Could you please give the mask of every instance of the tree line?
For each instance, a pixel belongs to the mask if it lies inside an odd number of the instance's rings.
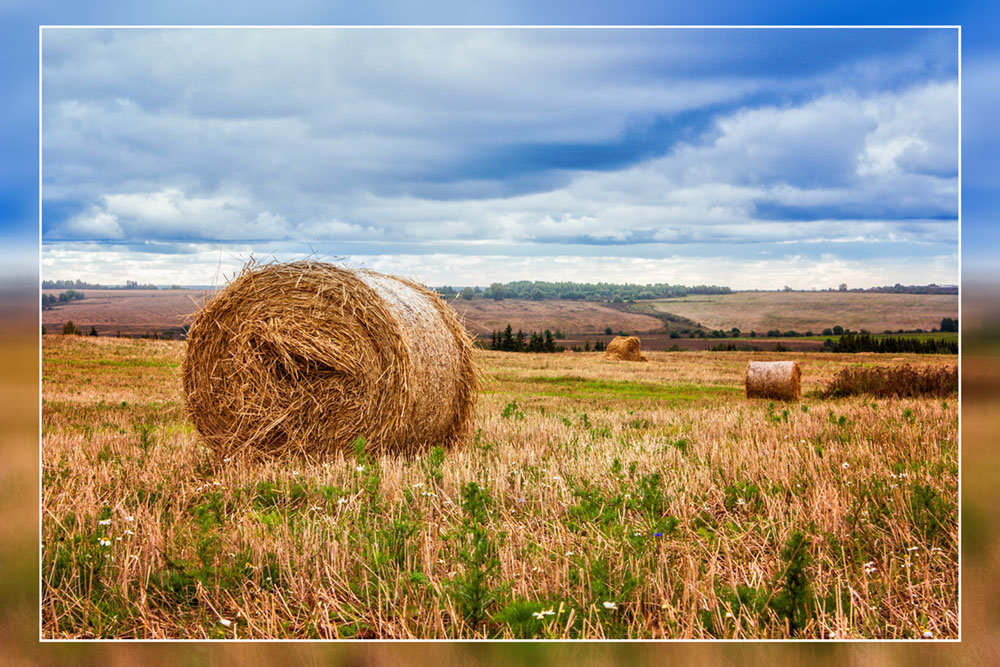
[[[528,334],[519,329],[515,335],[509,323],[503,331],[493,331],[487,348],[491,350],[522,352],[560,352],[565,350],[564,346],[556,344],[553,332],[547,328],[540,334],[534,331]]]
[[[857,334],[849,333],[841,336],[835,341],[831,339],[824,340],[824,347],[827,351],[847,353],[869,352],[884,353],[948,354],[958,354],[958,341],[939,338],[929,338],[925,339],[883,336],[877,337],[867,334]]]
[[[79,279],[73,280],[66,279],[64,280],[42,280],[42,289],[64,289],[68,288],[83,289],[98,289],[105,290],[122,289],[155,290],[159,288],[154,284],[140,284],[136,281],[132,280],[127,280],[125,285],[105,285],[86,282]],[[180,286],[173,285],[170,289],[180,289]]]
[[[481,299],[568,300],[624,302],[642,300],[679,297],[694,294],[728,294],[732,291],[729,287],[710,285],[685,286],[664,283],[648,284],[583,283],[538,281],[516,281],[505,283],[493,282],[488,288],[466,287],[460,291],[450,286],[434,288],[444,298]]]
[[[52,294],[41,294],[41,306],[42,310],[50,310],[58,303],[67,303],[73,300],[82,300],[86,297],[83,293],[73,289],[68,289],[57,296]]]

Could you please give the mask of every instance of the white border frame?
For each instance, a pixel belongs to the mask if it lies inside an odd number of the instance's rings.
[[[51,638],[43,636],[42,613],[43,574],[42,567],[42,487],[43,453],[41,429],[42,419],[42,384],[43,360],[41,335],[42,313],[38,311],[39,340],[38,359],[39,394],[38,409],[39,442],[38,447],[38,641],[44,644],[75,643],[125,643],[129,644],[196,643],[227,644],[305,642],[320,644],[351,644],[428,642],[433,643],[494,643],[523,642],[555,644],[560,642],[583,643],[706,643],[727,645],[745,643],[803,645],[810,642],[895,644],[925,643],[938,644],[961,643],[964,626],[962,604],[962,327],[962,53],[962,28],[961,24],[845,25],[732,25],[728,24],[650,25],[633,24],[623,25],[526,25],[506,24],[438,25],[374,24],[352,25],[242,25],[238,24],[208,25],[153,24],[131,25],[98,24],[88,25],[40,24],[38,30],[38,237],[39,244],[37,308],[42,291],[42,184],[43,178],[42,117],[43,34],[45,29],[112,30],[207,30],[230,29],[309,30],[405,30],[418,29],[459,30],[680,30],[728,29],[751,30],[787,29],[819,30],[824,29],[953,29],[957,31],[957,52],[958,114],[957,133],[958,193],[957,199],[958,235],[958,355],[959,388],[958,393],[958,627],[958,638],[912,639],[768,639],[699,639],[674,638],[650,639],[504,639],[438,638],[361,640],[355,639],[328,639],[322,640],[289,638],[239,639],[166,638],[162,639],[69,639]]]

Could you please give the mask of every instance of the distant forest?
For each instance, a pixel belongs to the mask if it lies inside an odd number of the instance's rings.
[[[437,292],[446,298],[481,299],[501,300],[506,299],[606,301],[619,302],[679,297],[694,294],[728,294],[733,291],[728,287],[699,285],[695,286],[675,285],[661,283],[640,285],[634,284],[590,283],[534,281],[516,281],[507,283],[493,283],[488,288],[466,287],[460,291],[448,286],[436,288]]]
[[[570,300],[614,302],[619,303],[634,301],[682,297],[690,295],[717,295],[734,293],[730,287],[713,285],[701,285],[689,286],[664,283],[646,284],[583,283],[536,281],[516,281],[507,283],[494,283],[487,287],[466,287],[459,289],[449,286],[434,288],[444,298],[483,299]],[[837,289],[831,288],[825,292],[924,294],[939,294],[958,295],[958,286],[926,285],[897,285],[847,289],[847,284],[841,284]],[[784,291],[800,291],[785,287]]]
[[[858,292],[914,294],[939,294],[958,295],[958,285],[949,285],[945,286],[933,284],[920,286],[916,285],[905,286],[898,283],[892,286],[882,286],[863,289],[859,288],[853,289],[842,289],[838,291]]]
[[[42,280],[42,289],[60,289],[123,290],[146,290],[169,289],[187,289],[187,287],[176,285],[172,285],[167,288],[161,288],[154,284],[141,284],[136,281],[131,280],[127,280],[125,285],[107,285],[91,283],[77,279],[78,280]]]
[[[103,290],[114,289],[131,289],[154,290],[158,289],[157,285],[153,284],[140,284],[136,281],[128,280],[124,286],[120,285],[106,285],[90,283],[78,279],[76,280],[42,280],[42,289],[65,289],[69,288],[78,289],[99,289]]]

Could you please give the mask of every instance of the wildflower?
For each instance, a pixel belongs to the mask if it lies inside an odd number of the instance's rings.
[[[98,524],[104,526],[110,525],[112,522],[110,518],[109,519],[101,520],[98,521]]]
[[[102,546],[111,546],[111,541],[101,537],[99,541],[101,547]]]
[[[545,615],[541,612],[533,612],[532,614],[535,618],[539,620],[543,619]]]
[[[732,612],[728,611],[725,613],[725,617],[728,618],[734,618]]]
[[[923,638],[930,639],[934,636],[932,632],[928,629],[924,629],[922,633]]]
[[[226,627],[230,627],[232,623],[230,620],[224,618],[220,618],[219,621],[222,625]]]
[[[613,610],[617,608],[616,602],[606,601],[604,602],[603,603],[603,607],[608,610]]]
[[[915,551],[919,550],[919,547],[917,546],[912,546],[907,548],[907,551]]]
[[[655,532],[654,535],[654,537],[662,537],[663,533],[661,532]]]
[[[865,563],[863,567],[866,574],[872,574],[876,572],[875,561],[871,561],[866,563]]]
[[[744,498],[740,497],[738,498],[737,499],[737,505],[741,506],[746,504],[746,502]]]
[[[227,463],[231,461],[231,458],[227,457],[226,456],[223,460],[223,462]]]
[[[845,461],[842,465],[842,468],[846,469],[850,467],[850,466],[849,462]]]
[[[413,485],[413,488],[420,488],[424,486],[424,484],[422,483],[417,483]]]
[[[125,519],[126,522],[134,522],[134,517],[130,516],[126,516]]]
[[[567,551],[565,555],[567,557],[569,557],[574,555],[576,554],[572,551]]]
[[[359,465],[356,467],[356,471],[358,472],[362,472],[365,470],[365,466],[363,465]]]

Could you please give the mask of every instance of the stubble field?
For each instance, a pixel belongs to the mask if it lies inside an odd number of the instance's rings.
[[[360,451],[330,460],[218,460],[202,446],[184,411],[179,369],[184,342],[48,335],[43,342],[42,489],[42,635],[48,637],[231,638],[400,638],[491,637],[606,638],[958,638],[958,399],[807,398],[793,405],[743,398],[742,376],[747,360],[788,358],[776,353],[649,352],[649,364],[606,362],[597,354],[482,354],[484,377],[472,443],[453,451],[430,450],[418,458],[369,458]],[[953,364],[955,357],[815,354],[803,357],[803,391],[817,390],[841,368],[857,363]]]

